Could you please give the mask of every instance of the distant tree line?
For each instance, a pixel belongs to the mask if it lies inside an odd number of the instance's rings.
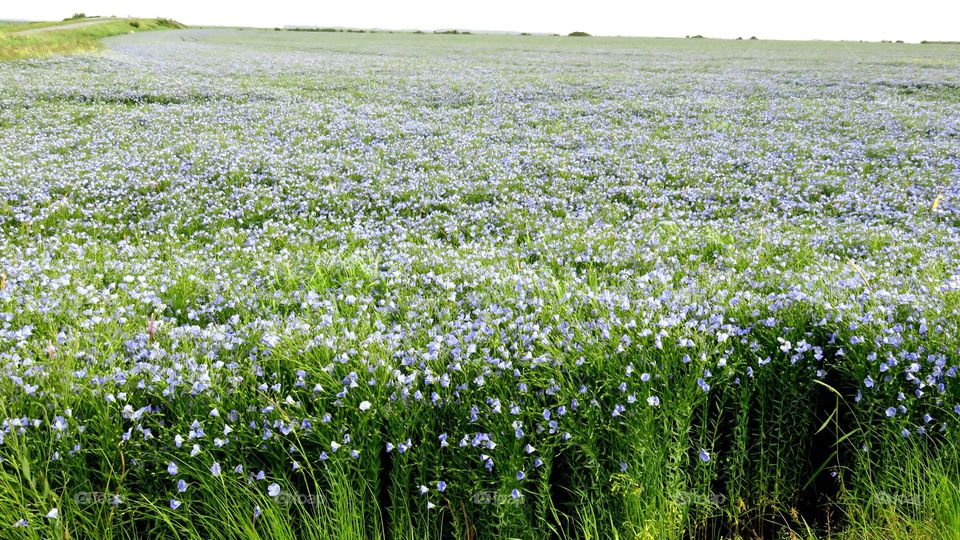
[[[371,33],[376,32],[373,30],[356,29],[344,28],[322,27],[287,27],[285,28],[277,27],[273,30],[278,31],[307,32],[335,32],[358,33]]]
[[[348,28],[320,27],[275,27],[274,31],[309,32],[326,32],[365,33],[376,33],[381,31],[375,30],[354,29]],[[433,31],[434,34],[451,35],[471,35],[471,32],[453,29],[451,30],[437,30]],[[421,30],[416,30],[411,33],[418,34],[426,34]],[[382,31],[388,33],[394,33],[391,31]]]

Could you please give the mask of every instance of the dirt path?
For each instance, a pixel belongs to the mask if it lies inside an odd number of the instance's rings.
[[[98,19],[52,26],[36,28],[16,32],[10,35],[17,35],[19,36],[36,34],[51,31],[79,28],[101,24],[110,20],[109,18],[101,18],[103,19]]]

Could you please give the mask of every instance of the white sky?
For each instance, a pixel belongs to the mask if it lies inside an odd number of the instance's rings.
[[[920,40],[960,40],[960,0],[765,0],[551,0],[414,0],[402,1],[380,0],[256,0],[213,1],[203,0],[0,0],[0,19],[59,20],[79,11],[85,14],[173,18],[187,24],[228,25],[270,27],[288,25],[333,26],[402,29],[461,29],[567,33],[578,29],[596,35],[677,36],[701,34],[710,37],[757,37],[773,39]]]

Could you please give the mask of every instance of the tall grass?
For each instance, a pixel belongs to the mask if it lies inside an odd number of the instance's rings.
[[[68,28],[16,36],[16,32],[66,24],[62,22],[4,25],[0,27],[0,60],[9,60],[96,51],[101,48],[99,40],[107,37],[136,32],[183,28],[181,24],[170,19],[108,19],[93,25],[76,28]]]
[[[0,520],[12,524],[26,515],[41,516],[50,508],[59,508],[58,520],[35,519],[18,533],[28,538],[125,538],[137,535],[173,538],[518,538],[548,536],[563,538],[712,538],[742,536],[939,538],[959,521],[960,499],[957,442],[945,437],[905,437],[868,407],[852,407],[850,360],[818,366],[834,373],[823,382],[810,376],[811,364],[774,361],[749,378],[717,375],[706,393],[696,381],[703,364],[687,357],[689,350],[666,344],[655,352],[619,354],[600,342],[570,357],[559,350],[543,351],[559,361],[524,367],[520,379],[531,388],[563,388],[559,396],[524,392],[508,379],[490,376],[484,394],[525,405],[520,415],[485,414],[470,422],[472,400],[452,401],[441,411],[425,402],[391,402],[383,384],[355,390],[376,406],[367,414],[352,407],[339,413],[339,427],[319,424],[309,431],[293,430],[285,451],[263,446],[255,432],[235,433],[229,446],[188,457],[186,448],[158,447],[136,436],[118,445],[130,423],[123,421],[120,404],[104,400],[104,389],[75,386],[76,351],[60,350],[47,356],[51,375],[44,383],[48,398],[18,398],[17,408],[0,404],[0,417],[48,418],[56,411],[71,410],[74,417],[86,419],[79,458],[64,459],[73,449],[53,431],[9,431],[0,450]],[[330,402],[313,395],[309,388],[291,391],[292,401],[258,391],[254,383],[235,386],[214,380],[214,391],[176,400],[148,390],[144,398],[156,408],[140,420],[158,436],[187,432],[198,417],[214,432],[210,411],[239,411],[241,425],[253,418],[250,407],[273,407],[283,423],[321,417]],[[338,380],[322,369],[330,358],[302,353],[304,343],[286,342],[263,354],[260,365],[280,383],[306,377],[324,386],[336,386]],[[658,375],[647,387],[662,403],[611,418],[609,412],[626,398],[615,386],[628,369],[656,366]],[[435,433],[498,433],[494,470],[487,472],[470,456],[438,447]],[[369,279],[370,264],[315,266],[309,274],[287,275],[276,284],[315,283],[327,287]],[[826,336],[844,333],[842,328],[808,326],[821,315],[815,305],[799,305],[780,316],[793,333],[832,352]],[[561,422],[556,436],[544,438],[535,452],[544,462],[536,467],[512,432],[515,418],[533,430],[546,408]],[[777,354],[777,333],[771,330],[760,348],[729,355],[729,365]],[[272,497],[249,474],[254,463],[279,484],[282,496]],[[190,487],[179,494],[163,469],[174,461]],[[403,454],[383,451],[386,443],[409,437],[418,442]],[[423,478],[442,479],[452,488],[418,495]],[[573,423],[559,415],[558,405],[580,401]],[[556,300],[545,305],[545,312],[572,315],[570,306]],[[331,440],[358,450],[359,458],[331,450]],[[171,339],[158,330],[155,348],[169,348]],[[369,374],[388,381],[391,372],[383,365]],[[477,366],[464,365],[466,380],[482,373]],[[343,369],[367,372],[365,365],[349,362]],[[104,343],[106,357],[122,345]],[[219,477],[209,473],[214,462],[222,464]],[[345,425],[359,446],[343,439]],[[696,452],[702,447],[712,458],[705,463]],[[518,469],[535,482],[517,482]],[[563,394],[584,384],[586,393]],[[181,500],[181,508],[169,508],[169,499]],[[572,362],[581,355],[587,360],[576,368]],[[242,462],[245,475],[232,472]]]

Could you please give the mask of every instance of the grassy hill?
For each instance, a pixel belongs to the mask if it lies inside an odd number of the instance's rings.
[[[136,32],[184,28],[185,26],[173,20],[161,18],[89,18],[85,19],[75,19],[68,22],[41,22],[0,24],[0,60],[7,60],[94,51],[101,47],[100,39],[112,36]]]

